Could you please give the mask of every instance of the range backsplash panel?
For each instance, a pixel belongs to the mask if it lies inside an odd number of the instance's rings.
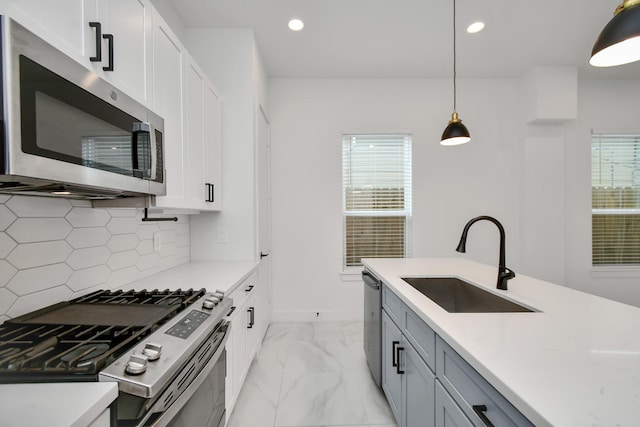
[[[0,322],[19,315],[102,288],[117,289],[134,281],[190,261],[189,215],[177,215],[178,222],[142,222],[143,209],[105,209],[91,208],[88,202],[54,198],[0,195]]]

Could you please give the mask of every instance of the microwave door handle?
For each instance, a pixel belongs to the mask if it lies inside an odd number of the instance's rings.
[[[149,179],[153,181],[157,178],[157,152],[156,143],[157,145],[155,130],[152,124],[149,124],[150,146],[151,162],[149,174]]]
[[[147,122],[134,122],[132,130],[132,167],[134,171],[143,170],[141,178],[151,180],[156,180],[156,167],[157,161],[156,142],[155,131],[152,125]],[[138,154],[138,135],[141,133],[147,133],[149,137],[150,164],[148,170],[145,164],[141,167],[145,169],[140,169]]]

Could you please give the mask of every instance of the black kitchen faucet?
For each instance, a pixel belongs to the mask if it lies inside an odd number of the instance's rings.
[[[514,278],[516,274],[511,270],[505,266],[505,232],[501,223],[495,218],[488,216],[479,216],[472,219],[465,225],[458,245],[455,251],[462,253],[466,253],[466,241],[469,228],[476,222],[482,220],[487,220],[494,223],[498,227],[500,234],[500,241],[499,268],[497,282],[497,289],[508,290],[507,283],[508,280]]]

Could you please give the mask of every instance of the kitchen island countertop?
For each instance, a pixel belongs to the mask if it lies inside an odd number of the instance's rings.
[[[509,291],[496,290],[497,266],[490,266],[463,259],[364,259],[363,263],[505,397],[537,426],[583,427],[588,426],[640,426],[640,339],[638,335],[640,324],[640,308],[627,305],[519,274],[508,282]],[[449,313],[405,282],[401,277],[452,276],[467,280],[489,291],[534,309],[534,313]]]

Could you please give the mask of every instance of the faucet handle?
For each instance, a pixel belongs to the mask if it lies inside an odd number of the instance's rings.
[[[502,290],[506,290],[508,289],[507,285],[507,281],[510,279],[514,278],[516,276],[515,272],[510,269],[504,266],[504,270],[499,272],[498,279],[497,288]]]

